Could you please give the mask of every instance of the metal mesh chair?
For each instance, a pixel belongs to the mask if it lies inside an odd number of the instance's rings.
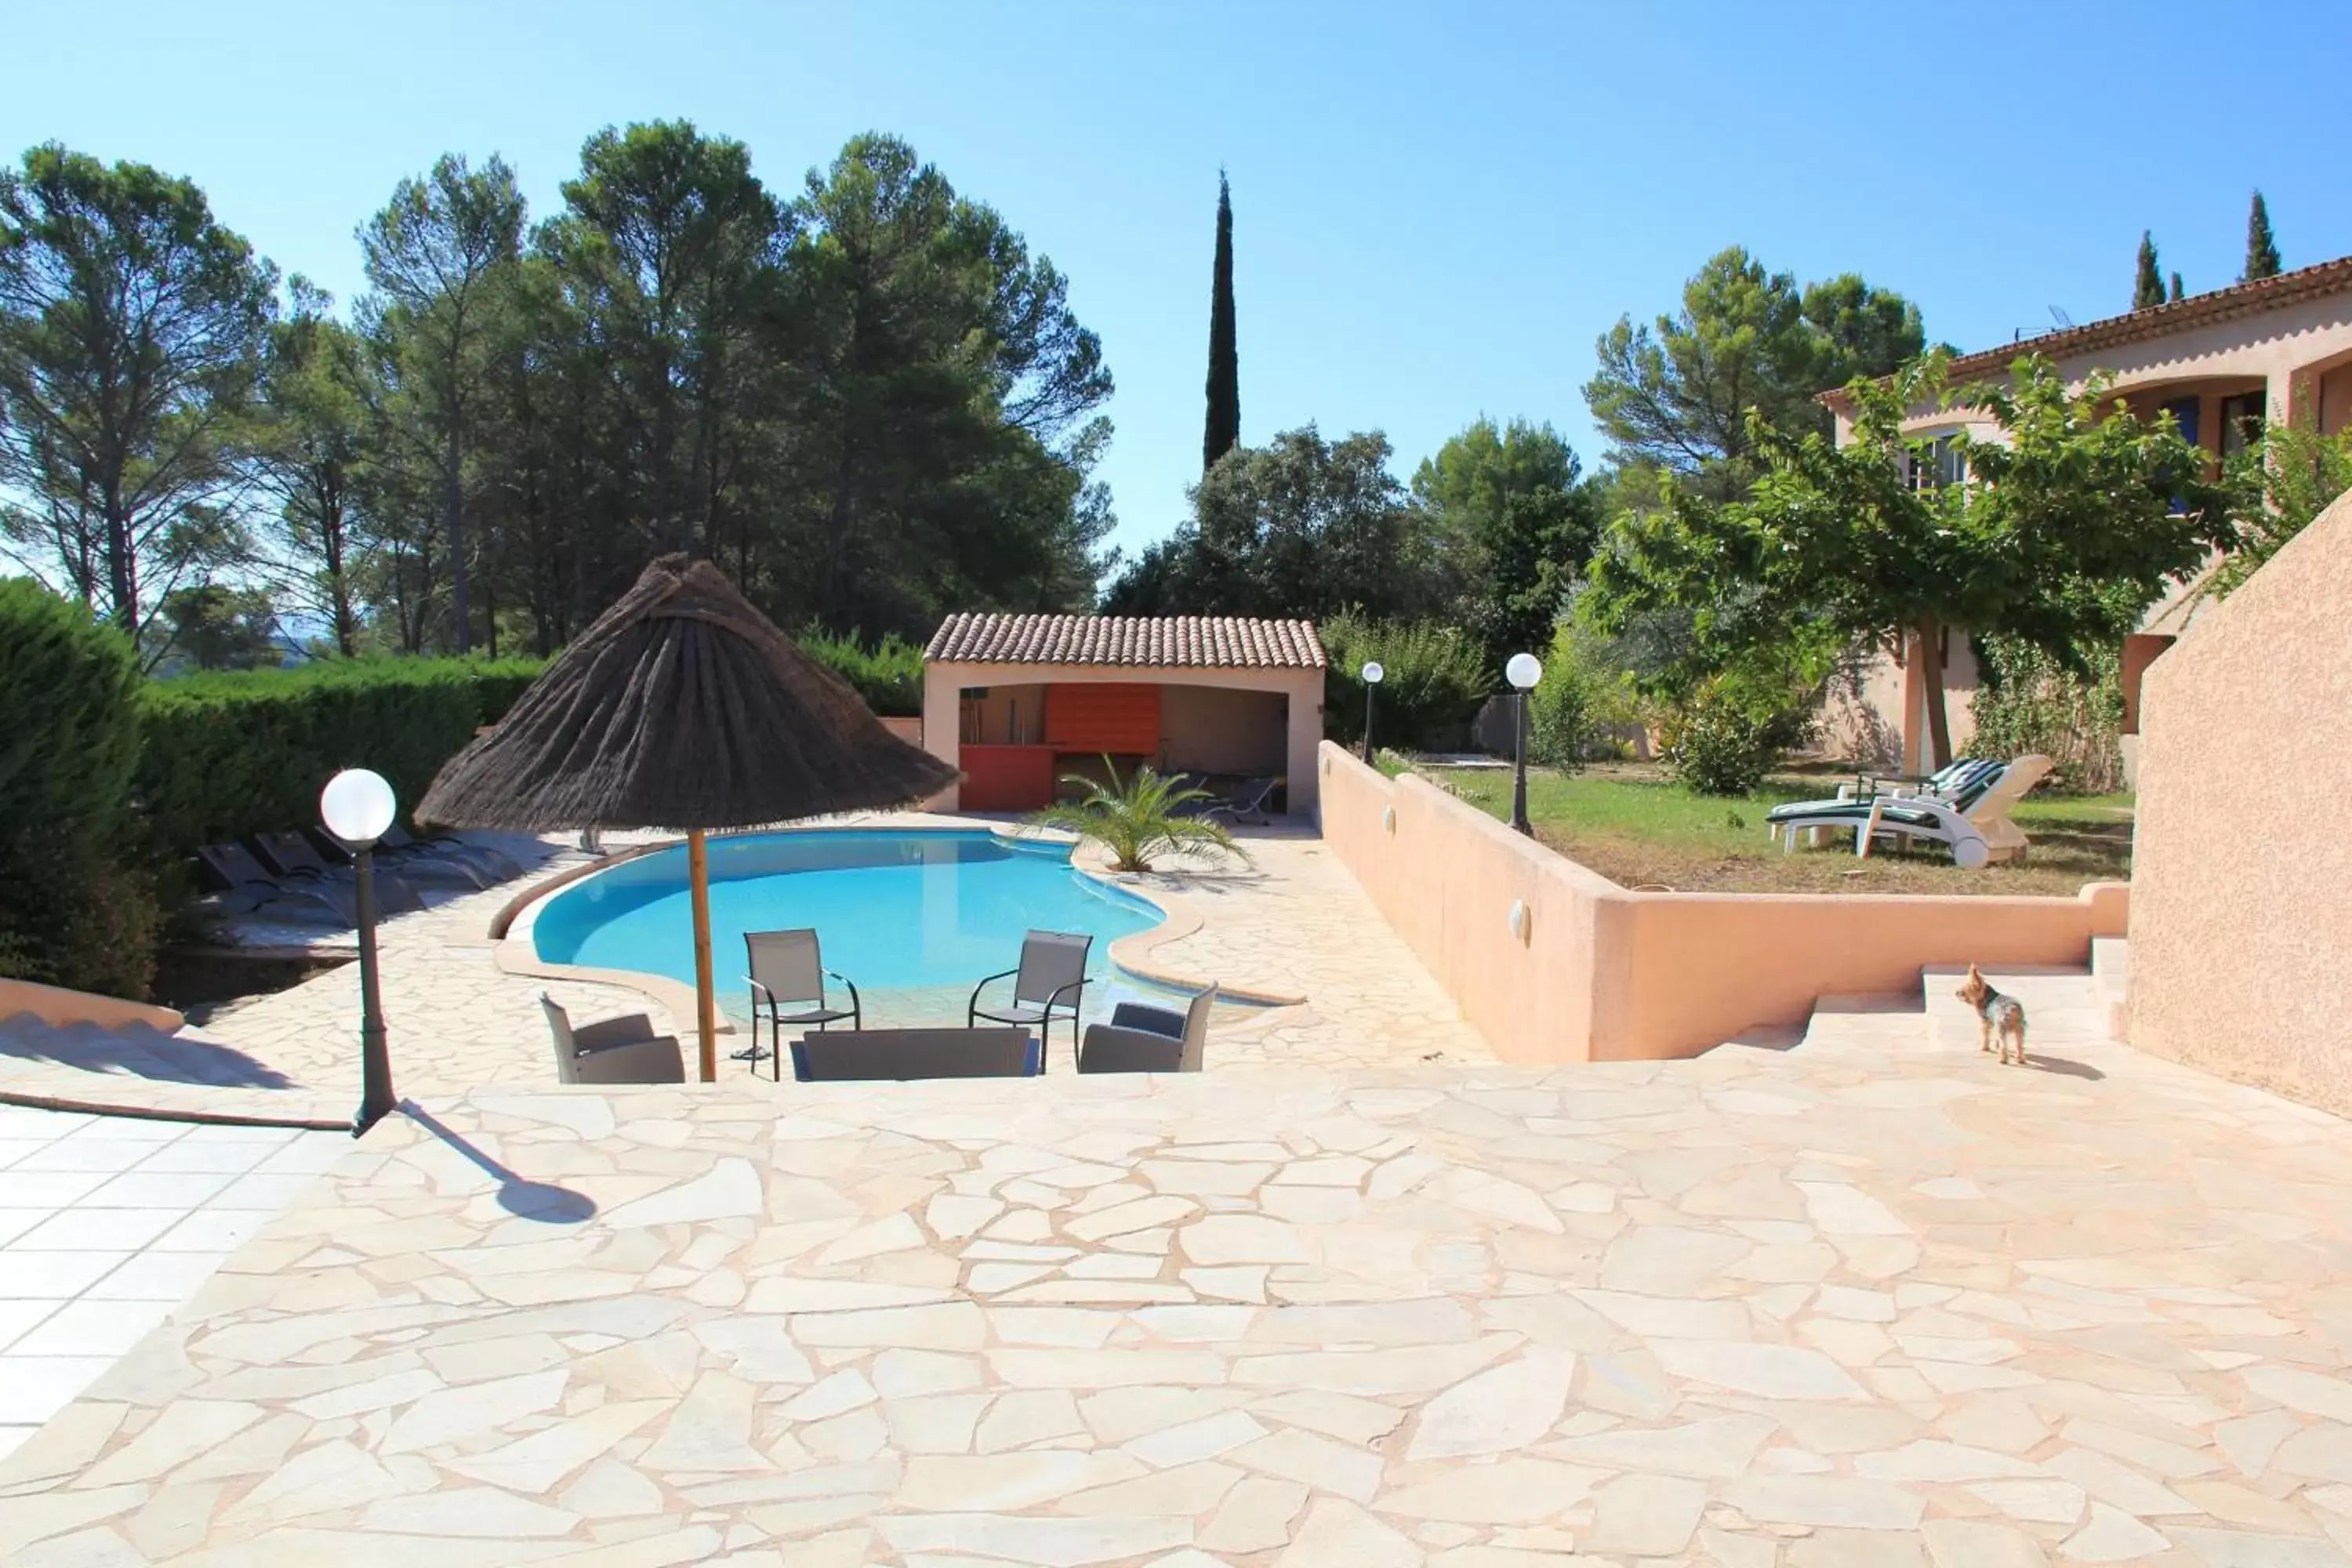
[[[862,1028],[862,1005],[856,986],[843,975],[824,968],[818,934],[813,928],[746,933],[747,961],[753,1012],[751,1045],[733,1056],[754,1065],[763,1058],[775,1060],[774,1076],[781,1081],[783,1026],[826,1028],[831,1022],[849,1019],[853,1029]],[[848,992],[849,1005],[846,1010],[831,1006],[824,984],[827,977],[839,981]],[[770,1025],[770,1047],[761,1047],[757,1026],[763,1012]]]
[[[1052,1020],[1066,1016],[1070,1022],[1074,1061],[1078,1048],[1078,1015],[1087,979],[1086,966],[1093,937],[1090,933],[1065,933],[1032,930],[1024,936],[1018,968],[985,977],[975,988],[968,1005],[968,1026],[985,1018],[994,1023],[1036,1027],[1042,1047]],[[982,1007],[982,994],[992,983],[1007,978],[1014,980],[1011,1002]]]

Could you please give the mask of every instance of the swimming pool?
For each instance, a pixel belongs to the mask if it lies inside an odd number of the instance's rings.
[[[1066,844],[1012,841],[985,830],[816,830],[785,831],[712,839],[709,848],[714,973],[721,1005],[740,1016],[748,1015],[743,932],[806,927],[817,930],[826,966],[847,976],[860,990],[867,1026],[963,1021],[964,1002],[980,978],[1014,966],[1023,933],[1031,928],[1092,932],[1088,973],[1101,980],[1111,975],[1110,942],[1163,921],[1158,907],[1076,871]],[[694,984],[686,851],[677,847],[617,864],[554,894],[539,911],[530,935],[543,962],[646,973]]]

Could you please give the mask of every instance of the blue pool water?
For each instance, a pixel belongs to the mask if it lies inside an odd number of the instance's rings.
[[[743,932],[806,927],[817,930],[826,966],[853,980],[864,997],[867,1023],[962,1021],[963,999],[981,977],[1015,966],[1023,933],[1030,928],[1094,932],[1088,973],[1108,976],[1111,942],[1161,922],[1158,908],[1075,871],[1066,845],[1008,842],[986,831],[803,830],[712,839],[709,849],[714,972],[721,1005],[739,1014],[748,1011]],[[681,846],[616,865],[555,894],[540,911],[533,926],[534,947],[543,961],[652,973],[694,983],[687,858]]]

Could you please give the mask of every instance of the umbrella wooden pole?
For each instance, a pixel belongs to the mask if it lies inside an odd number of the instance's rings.
[[[709,900],[707,842],[703,829],[689,829],[688,838],[698,1010],[699,1079],[704,1084],[716,1081],[716,1008]]]

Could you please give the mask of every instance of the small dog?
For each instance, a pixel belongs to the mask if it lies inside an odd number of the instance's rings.
[[[2021,1003],[1995,990],[1982,976],[1977,965],[1970,964],[1965,982],[1954,994],[1977,1012],[1979,1026],[1980,1050],[1993,1051],[1998,1042],[2000,1063],[2011,1066],[2011,1049],[2014,1046],[2014,1065],[2026,1065],[2026,1016]]]

